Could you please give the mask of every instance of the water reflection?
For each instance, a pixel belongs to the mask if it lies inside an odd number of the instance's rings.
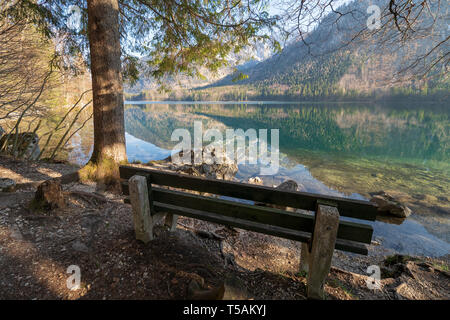
[[[450,243],[440,239],[426,230],[421,224],[411,219],[406,219],[401,225],[389,224],[377,221],[372,223],[374,230],[374,237],[381,240],[384,247],[393,249],[404,254],[414,255],[437,256],[441,256],[450,253]]]
[[[153,144],[142,140],[135,137],[128,133],[125,134],[126,142],[126,149],[128,160],[129,162],[138,161],[144,162],[148,162],[152,160],[161,160],[170,156],[171,152],[172,151],[160,148]]]
[[[448,105],[406,105],[325,104],[249,103],[178,103],[128,104],[125,111],[126,140],[129,160],[149,161],[162,159],[170,155],[170,151],[176,143],[169,140],[174,129],[183,128],[190,130],[193,135],[193,121],[202,121],[204,130],[215,127],[223,132],[227,128],[240,129],[263,129],[280,128],[281,169],[275,176],[263,177],[265,185],[276,185],[288,178],[295,180],[303,191],[362,199],[367,199],[370,192],[382,190],[392,193],[412,209],[413,215],[400,225],[392,225],[378,221],[374,223],[375,235],[383,239],[383,245],[401,252],[429,255],[440,255],[449,253],[450,232],[450,202],[448,198],[450,193],[450,109]],[[244,181],[260,172],[258,166],[240,165],[237,178]]]

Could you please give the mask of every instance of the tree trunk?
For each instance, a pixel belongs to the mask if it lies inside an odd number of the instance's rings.
[[[88,26],[90,50],[93,97],[94,139],[94,148],[90,162],[97,164],[99,169],[105,161],[117,163],[127,160],[125,142],[123,88],[121,69],[121,53],[119,29],[119,19],[118,0],[88,0]]]

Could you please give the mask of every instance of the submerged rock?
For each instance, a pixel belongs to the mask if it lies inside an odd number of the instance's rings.
[[[405,205],[397,200],[391,195],[383,191],[379,191],[371,194],[372,198],[371,198],[370,202],[376,203],[378,206],[378,210],[382,213],[390,215],[401,218],[405,218],[411,215],[411,210]]]

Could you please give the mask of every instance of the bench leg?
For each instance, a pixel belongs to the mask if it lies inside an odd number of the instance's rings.
[[[334,250],[339,223],[339,213],[337,208],[319,204],[317,210],[312,245],[309,262],[309,270],[307,278],[307,295],[309,299],[324,299],[324,284],[331,267],[331,262]]]
[[[177,226],[178,215],[176,215],[168,213],[165,218],[165,225],[170,228],[168,229],[172,232],[176,230]]]
[[[147,243],[153,239],[153,219],[150,213],[150,207],[147,183],[146,178],[143,176],[135,175],[129,179],[129,183],[130,201],[132,206],[134,223],[135,235],[137,239],[145,243]]]
[[[308,273],[309,269],[309,265],[310,255],[308,245],[308,243],[303,243],[301,244],[300,261],[300,272],[304,273]]]

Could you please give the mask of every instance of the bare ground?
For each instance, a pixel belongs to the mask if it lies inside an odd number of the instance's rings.
[[[34,187],[28,183],[71,172],[78,168],[63,164],[22,164],[0,157],[0,177],[11,177],[12,172],[29,184],[14,192],[0,194],[0,294],[0,299],[189,299],[188,286],[194,280],[204,284],[205,289],[218,287],[225,279],[233,279],[236,286],[248,299],[306,299],[306,278],[297,272],[299,262],[300,244],[294,242],[242,230],[234,230],[218,225],[187,218],[180,218],[177,230],[171,233],[161,226],[156,231],[156,239],[145,245],[135,240],[130,206],[123,203],[121,196],[105,193],[95,193],[96,186],[73,183],[64,186],[68,205],[65,209],[58,209],[48,213],[39,213],[29,210],[28,205],[34,194]],[[371,245],[369,256],[365,257],[335,251],[333,266],[324,289],[329,299],[450,299],[448,262],[427,258],[419,258],[414,261],[390,261],[390,266],[384,266],[383,261],[391,252],[378,245]],[[380,290],[370,290],[367,286],[367,267],[373,264],[383,267]],[[81,274],[81,289],[71,291],[67,287],[67,268],[72,265],[80,266]],[[84,192],[88,192],[94,196],[87,196]]]

